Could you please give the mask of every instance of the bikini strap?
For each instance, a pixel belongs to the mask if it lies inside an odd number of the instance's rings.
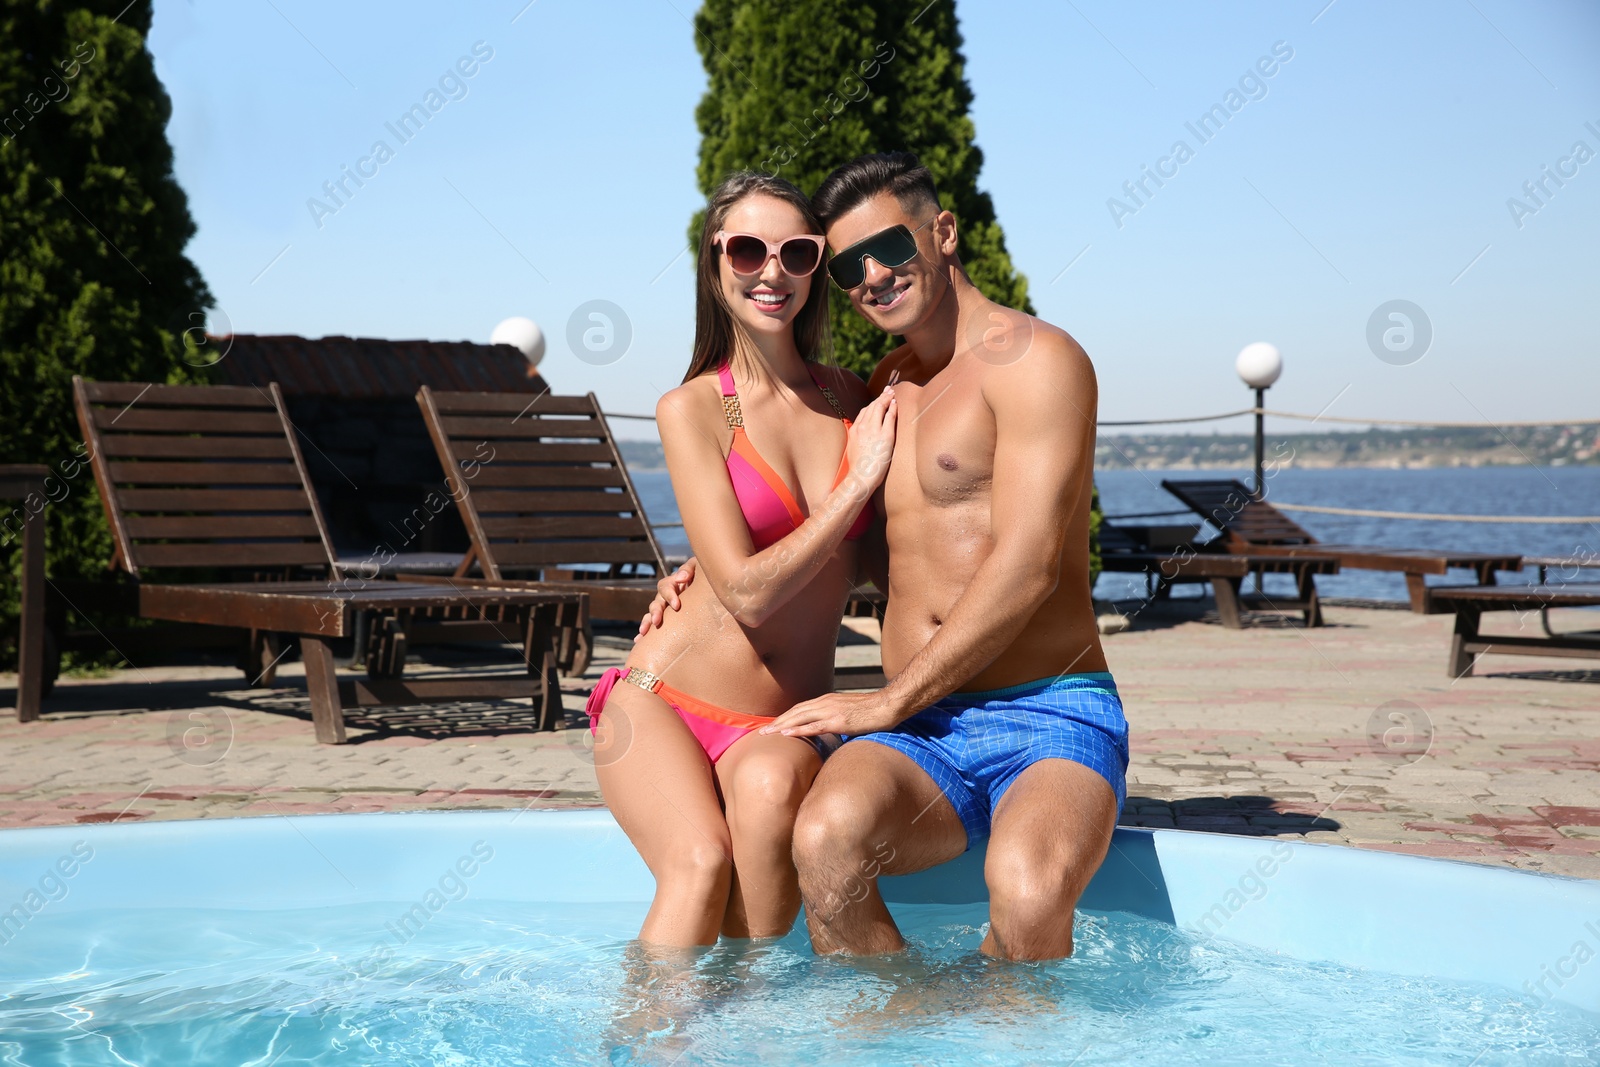
[[[739,429],[744,427],[742,411],[729,364],[725,363],[718,368],[718,376],[722,394],[725,417],[730,428]],[[814,382],[838,418],[847,422],[850,421],[833,392],[818,375],[814,367],[808,363],[807,369]]]
[[[806,363],[807,368],[813,380],[837,416],[842,420],[850,422],[831,389],[821,380],[812,364]]]
[[[744,423],[740,402],[735,387],[729,363],[723,363],[717,371],[721,388],[724,411],[728,427],[735,429],[743,429]]]
[[[653,693],[658,691],[662,685],[662,681],[658,675],[635,667],[628,667],[620,679],[639,688]]]

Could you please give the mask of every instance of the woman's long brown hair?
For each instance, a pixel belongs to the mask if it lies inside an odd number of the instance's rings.
[[[752,343],[726,303],[721,288],[719,267],[720,249],[714,247],[714,238],[734,205],[749,195],[766,195],[790,204],[800,213],[809,233],[824,233],[803,192],[784,179],[751,171],[741,171],[730,175],[714,190],[708,202],[699,245],[697,264],[696,329],[691,362],[683,380],[688,381],[715,369],[732,358],[736,350]],[[827,285],[827,252],[825,247],[820,264],[811,276],[811,289],[806,302],[793,320],[795,343],[803,359],[813,362],[829,362],[832,354]]]

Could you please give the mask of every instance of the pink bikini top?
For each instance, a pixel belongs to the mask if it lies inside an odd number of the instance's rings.
[[[732,449],[726,460],[728,473],[755,547],[760,550],[780,540],[799,527],[805,518],[787,485],[757,452],[745,433],[743,417],[729,365],[725,362],[718,370],[726,419],[733,432]],[[859,539],[872,523],[874,510],[868,501],[846,534],[846,540]],[[848,429],[851,425],[831,390],[826,387],[808,364],[807,369],[826,400]],[[848,450],[842,456],[834,487],[838,485],[849,471]]]

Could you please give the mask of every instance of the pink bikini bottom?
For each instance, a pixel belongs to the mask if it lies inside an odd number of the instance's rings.
[[[735,742],[753,730],[770,723],[772,718],[740,714],[706,703],[666,685],[654,675],[636,668],[619,669],[613,668],[604,672],[589,697],[585,709],[590,718],[591,732],[597,727],[600,714],[611,690],[618,681],[625,681],[660,696],[685,723],[713,763]]]
[[[732,744],[749,733],[773,722],[772,717],[756,716],[735,712],[707,703],[666,685],[655,675],[637,668],[605,670],[587,700],[585,710],[589,717],[591,733],[595,730],[609,694],[618,681],[625,681],[662,698],[685,723],[712,763],[716,763]],[[841,743],[835,735],[801,738],[812,744],[824,760]]]

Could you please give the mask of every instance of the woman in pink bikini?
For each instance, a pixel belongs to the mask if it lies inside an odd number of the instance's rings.
[[[839,621],[857,572],[863,534],[882,540],[871,499],[886,473],[896,428],[892,389],[871,402],[864,382],[848,371],[819,363],[830,348],[822,230],[799,189],[775,177],[741,172],[722,182],[709,201],[698,252],[696,338],[685,382],[662,397],[655,411],[673,488],[700,569],[668,623],[639,639],[622,670],[605,671],[588,702],[596,768],[605,800],[655,876],[658,889],[639,936],[643,942],[682,947],[714,944],[720,934],[735,938],[778,937],[790,931],[801,902],[790,845],[795,815],[828,750],[807,740],[753,732],[789,707],[830,690]]]

